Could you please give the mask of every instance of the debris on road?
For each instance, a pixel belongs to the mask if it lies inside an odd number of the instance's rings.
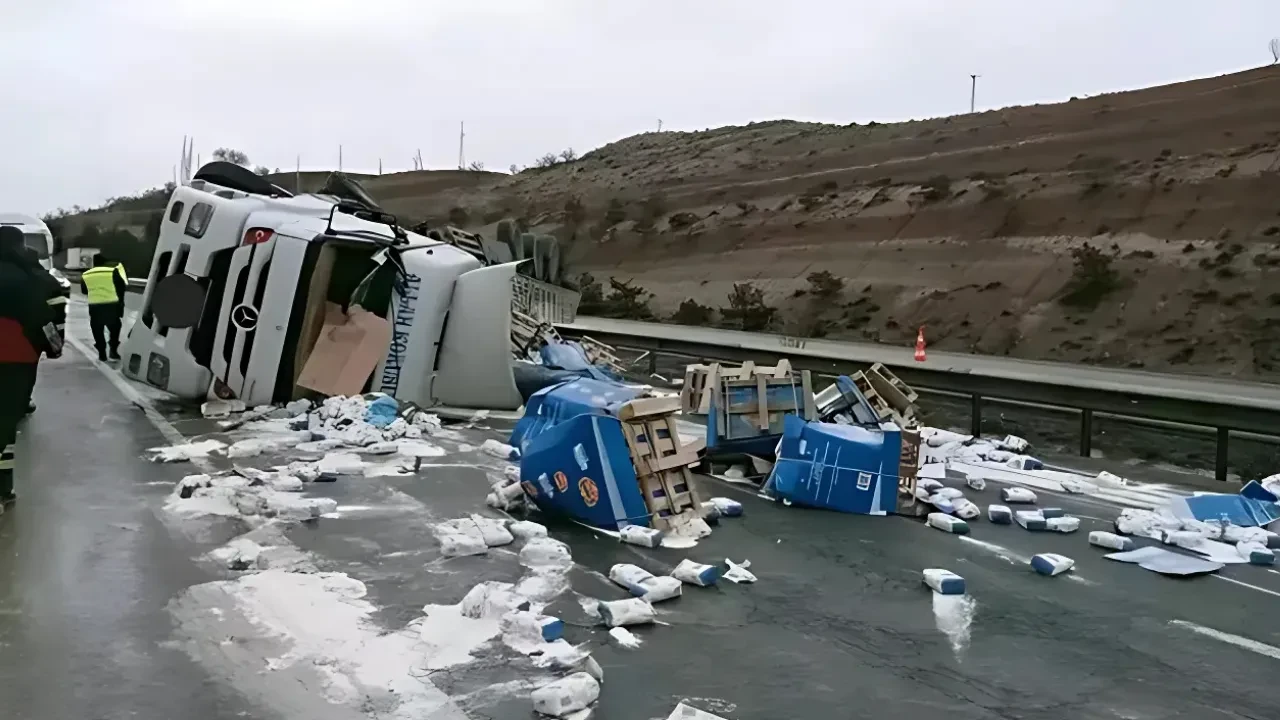
[[[1037,497],[1034,492],[1028,489],[1020,487],[1003,487],[1000,492],[1001,502],[1012,504],[1033,504],[1037,502]]]
[[[1039,509],[1034,510],[1022,510],[1014,512],[1014,518],[1016,523],[1023,528],[1030,531],[1042,531],[1047,529],[1047,521]]]
[[[869,427],[805,421],[791,414],[783,416],[781,440],[777,444],[778,450],[777,461],[762,490],[766,495],[806,506],[867,515],[886,515],[896,513],[903,432],[895,425]],[[841,459],[839,466],[829,462],[837,457]],[[943,487],[940,491],[960,492]]]
[[[633,649],[637,648],[642,644],[642,640],[624,627],[614,627],[609,631],[609,635],[620,647],[628,649]]]
[[[988,506],[988,519],[990,523],[1005,525],[1013,523],[1013,513],[1006,505],[992,504]]]
[[[757,577],[749,571],[751,564],[750,560],[745,560],[740,564],[735,563],[731,560],[726,558],[725,562],[729,569],[722,574],[722,578],[738,584],[747,583],[753,583],[757,581]]]
[[[702,587],[707,587],[715,585],[721,576],[722,572],[719,568],[715,566],[697,563],[688,559],[684,559],[672,570],[671,576],[681,582]]]
[[[1251,565],[1264,566],[1275,565],[1275,556],[1272,550],[1258,543],[1248,542],[1243,542],[1237,545],[1237,550]]]
[[[1137,547],[1132,539],[1117,534],[1104,531],[1091,531],[1088,536],[1089,543],[1094,546],[1121,552],[1127,552]]]
[[[967,523],[963,520],[941,512],[936,512],[928,514],[926,521],[928,525],[944,532],[956,534],[968,534],[970,529]]]
[[[706,450],[710,454],[724,454],[770,456],[784,431],[784,418],[793,417],[806,421],[818,418],[809,371],[794,371],[787,359],[781,359],[776,366],[758,366],[751,361],[735,368],[716,363],[708,365],[691,364],[687,366],[685,380],[676,408],[687,418],[700,422],[707,428]]]
[[[1172,552],[1158,547],[1144,547],[1135,550],[1105,555],[1105,559],[1137,564],[1144,569],[1161,574],[1176,576],[1190,576],[1216,572],[1224,567],[1223,563],[1201,559],[1184,554]]]
[[[603,622],[610,627],[652,623],[656,615],[652,605],[640,598],[630,598],[616,601],[599,601],[597,608],[598,612]]]
[[[587,708],[599,698],[600,686],[597,680],[586,672],[578,672],[537,689],[532,694],[533,707],[535,711],[544,715],[560,718]]]
[[[1073,559],[1059,554],[1049,553],[1041,553],[1033,556],[1030,561],[1031,568],[1040,575],[1055,576],[1066,572],[1072,569],[1075,563]]]
[[[660,547],[664,536],[663,532],[659,529],[635,525],[629,525],[620,529],[620,537],[623,542],[641,547],[652,548]]]
[[[547,528],[542,524],[530,521],[522,521],[512,521],[507,526],[508,531],[517,539],[525,541],[535,538],[546,538],[548,534]]]
[[[922,582],[936,593],[947,595],[963,595],[966,591],[964,578],[950,571],[943,569],[925,569],[922,574]]]
[[[1062,533],[1071,533],[1077,531],[1080,526],[1080,519],[1073,516],[1060,515],[1055,517],[1046,518],[1045,525],[1046,530]]]
[[[740,502],[729,498],[721,497],[712,497],[708,502],[715,506],[723,517],[738,517],[742,515],[744,511],[743,506]]]
[[[240,413],[244,412],[246,408],[244,402],[239,400],[213,400],[202,403],[201,408],[201,415],[207,419],[224,419],[235,413]]]
[[[215,439],[207,439],[171,446],[150,448],[147,452],[152,454],[150,459],[154,462],[169,463],[186,462],[196,458],[204,458],[215,452],[220,451],[226,448],[226,443]]]
[[[609,579],[629,591],[632,595],[649,603],[659,602],[680,597],[682,593],[682,582],[676,578],[669,576],[655,576],[642,568],[633,564],[622,563],[613,565],[609,573]]]
[[[682,702],[680,702],[666,720],[726,720],[725,718],[690,706]]]

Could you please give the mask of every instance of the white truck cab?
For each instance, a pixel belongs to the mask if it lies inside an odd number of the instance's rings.
[[[346,196],[311,194],[296,197],[239,167],[215,162],[202,168],[190,185],[176,188],[167,206],[137,320],[121,350],[123,374],[186,399],[237,398],[250,406],[288,400],[307,393],[295,384],[323,329],[326,303],[357,304],[393,323],[393,339],[365,390],[381,391],[426,408],[439,405],[514,410],[522,404],[512,373],[509,345],[513,280],[518,262],[488,266],[471,252],[400,228],[394,217],[381,212],[354,182],[338,178]],[[198,283],[198,319],[188,327],[166,327],[157,316],[156,300],[166,301],[164,280],[183,274]]]

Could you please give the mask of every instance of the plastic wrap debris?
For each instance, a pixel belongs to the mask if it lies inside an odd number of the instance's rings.
[[[209,439],[200,441],[165,447],[155,447],[148,450],[151,455],[150,459],[154,462],[170,463],[190,461],[194,458],[204,458],[215,452],[225,449],[227,444],[215,439]]]
[[[616,601],[600,601],[597,607],[600,616],[603,622],[610,627],[616,627],[652,623],[656,616],[652,605],[640,598],[630,598]]]
[[[1015,522],[1020,526],[1029,531],[1041,531],[1047,529],[1047,521],[1039,510],[1021,510],[1014,513]]]
[[[1274,550],[1280,546],[1280,535],[1267,529],[1255,527],[1240,527],[1231,525],[1222,528],[1222,541],[1235,544],[1246,543],[1257,543]]]
[[[390,425],[397,417],[399,409],[398,402],[393,398],[387,395],[380,395],[367,406],[364,417],[365,422],[377,428],[384,428]]]
[[[500,617],[511,612],[529,608],[529,601],[514,591],[514,584],[495,581],[486,581],[476,585],[464,596],[460,603],[460,612],[463,617],[475,619],[490,617]]]
[[[922,575],[923,583],[935,592],[945,595],[963,595],[966,591],[965,582],[962,577],[950,571],[943,569],[925,569]]]
[[[507,529],[516,539],[523,540],[529,540],[533,538],[544,538],[548,536],[548,529],[542,524],[530,521],[513,521],[507,525]]]
[[[572,557],[569,547],[562,542],[546,537],[534,537],[527,541],[520,551],[519,560],[521,564],[535,570],[556,570],[567,571],[573,564]]]
[[[721,570],[715,566],[697,563],[686,558],[672,570],[671,576],[681,582],[703,587],[712,586],[716,584],[721,575]]]
[[[212,479],[210,475],[204,474],[196,474],[186,476],[177,484],[177,491],[180,498],[187,499],[193,496],[197,490],[210,487],[212,483]]]
[[[1002,502],[1013,504],[1032,504],[1037,502],[1037,497],[1035,493],[1028,489],[1019,487],[1006,487],[1001,488],[1000,495]]]
[[[1124,535],[1134,535],[1159,540],[1165,531],[1176,530],[1182,528],[1182,522],[1178,519],[1148,510],[1128,508],[1121,511],[1114,522],[1117,533]]]
[[[723,573],[722,578],[738,584],[745,583],[753,583],[757,581],[757,577],[749,571],[751,564],[750,560],[745,560],[740,564],[735,563],[731,560],[726,558],[725,562],[729,569]]]
[[[1193,519],[1205,522],[1223,522],[1242,527],[1253,527],[1264,526],[1280,518],[1280,506],[1271,502],[1256,500],[1236,494],[1202,494],[1189,497],[1171,499],[1168,504],[1169,514],[1182,519]]]
[[[1075,494],[1093,494],[1099,492],[1099,486],[1093,483],[1061,474],[1058,474],[1057,479],[1064,491]]]
[[[1105,558],[1121,562],[1137,564],[1144,569],[1166,575],[1186,576],[1210,573],[1220,570],[1224,565],[1218,562],[1213,562],[1179,553],[1172,552],[1158,547],[1144,547],[1135,550],[1105,555]]]
[[[896,512],[898,478],[901,456],[902,432],[889,423],[875,430],[855,425],[838,425],[814,422],[808,423],[791,414],[784,416],[782,440],[778,444],[778,459],[764,488],[766,494],[802,505],[860,514],[883,515]]]
[[[1080,522],[1079,518],[1064,515],[1045,519],[1045,529],[1049,531],[1064,533],[1069,533],[1077,531],[1080,526]]]
[[[978,505],[962,497],[954,500],[952,504],[954,515],[965,520],[970,520],[980,518],[981,511]]]
[[[335,452],[326,454],[317,464],[317,468],[320,474],[337,475],[361,475],[367,464],[356,453]]]
[[[679,597],[682,592],[682,583],[677,578],[668,576],[655,576],[634,564],[616,564],[610,569],[609,576],[612,581],[626,589],[634,596],[651,603],[659,602]]]
[[[619,531],[620,539],[626,543],[648,548],[656,548],[661,546],[664,534],[661,530],[637,525],[628,525]]]
[[[940,512],[947,514],[953,514],[955,511],[955,503],[950,499],[942,495],[936,494],[932,494],[925,501]]]
[[[493,439],[486,439],[481,447],[482,451],[494,457],[513,461],[519,459],[519,452],[512,446]]]
[[[986,481],[982,476],[970,473],[966,475],[966,485],[970,488],[977,491],[985,490],[986,485]]]
[[[1063,555],[1051,553],[1041,553],[1033,556],[1030,561],[1031,568],[1040,575],[1055,576],[1071,570],[1074,565],[1074,560]]]
[[[1134,541],[1130,538],[1104,531],[1091,531],[1088,536],[1088,540],[1091,545],[1115,551],[1124,552],[1132,550],[1136,547]]]
[[[1258,543],[1247,542],[1237,545],[1237,550],[1242,558],[1246,559],[1251,565],[1266,566],[1275,564],[1275,556],[1272,550]]]
[[[201,404],[201,413],[204,418],[211,419],[223,419],[228,417],[234,413],[240,413],[245,411],[246,407],[244,402],[240,400],[212,400]]]
[[[504,510],[508,510],[522,504],[525,492],[519,483],[504,484],[495,483],[492,491],[486,498],[486,502],[489,506]]]
[[[434,526],[433,531],[441,545],[441,552],[446,557],[456,557],[483,554],[487,552],[488,547],[480,530],[470,519],[445,521]]]
[[[560,619],[527,610],[515,610],[502,615],[500,626],[506,643],[514,648],[529,647],[558,640],[563,636],[564,624]]]
[[[553,717],[561,718],[588,707],[599,698],[600,686],[596,679],[586,672],[578,672],[537,689],[532,694],[533,707],[536,712]]]
[[[926,521],[928,525],[944,532],[956,534],[969,534],[969,526],[965,521],[944,513],[936,512],[928,515]]]
[[[1008,459],[1004,464],[1008,467],[1017,470],[1029,471],[1036,470],[1043,470],[1044,466],[1042,462],[1032,457],[1023,455],[1018,455]]]
[[[1094,480],[1096,484],[1102,487],[1117,488],[1125,486],[1129,484],[1127,480],[1104,470],[1098,473]]]
[[[939,489],[944,487],[942,483],[936,479],[922,478],[918,478],[916,484],[917,490],[923,490],[926,492],[926,496],[931,495]]]
[[[712,503],[720,512],[723,517],[738,517],[743,515],[744,509],[741,503],[733,499],[722,497],[712,497],[708,502]]]
[[[963,492],[958,489],[949,487],[942,487],[937,490],[934,495],[942,498],[952,500],[963,497]]]
[[[1013,513],[1007,506],[995,504],[988,505],[988,519],[991,523],[1005,525],[1013,523]]]
[[[666,720],[726,720],[726,718],[693,707],[682,702],[680,702]]]
[[[1007,435],[1004,439],[996,443],[999,449],[1015,453],[1023,453],[1029,446],[1028,441],[1020,437],[1011,435]]]
[[[637,648],[642,644],[642,640],[624,627],[614,627],[609,631],[609,635],[614,642],[621,647],[627,649],[633,649]]]

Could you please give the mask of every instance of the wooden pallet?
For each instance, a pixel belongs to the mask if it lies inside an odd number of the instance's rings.
[[[519,358],[525,358],[531,350],[535,352],[548,343],[563,341],[553,325],[540,321],[533,317],[517,310],[512,309],[511,344],[513,355]]]
[[[900,380],[881,364],[877,363],[866,371],[855,373],[851,378],[860,392],[865,396],[881,421],[893,421],[901,428],[913,427],[917,424],[914,402],[918,396],[916,392]]]
[[[636,399],[620,407],[618,415],[632,458],[639,486],[650,514],[652,527],[665,530],[670,529],[670,518],[690,512],[699,517],[703,516],[702,505],[688,466],[698,462],[702,443],[683,444],[678,431],[676,416],[680,401],[674,397]]]

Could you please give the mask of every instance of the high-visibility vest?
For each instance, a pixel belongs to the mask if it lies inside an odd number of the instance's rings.
[[[116,270],[120,273],[122,279],[127,285],[129,281],[128,275],[123,263],[117,262],[114,266]]]
[[[108,266],[98,266],[86,271],[82,274],[82,280],[88,292],[87,298],[89,305],[120,302],[115,285],[115,268]]]

